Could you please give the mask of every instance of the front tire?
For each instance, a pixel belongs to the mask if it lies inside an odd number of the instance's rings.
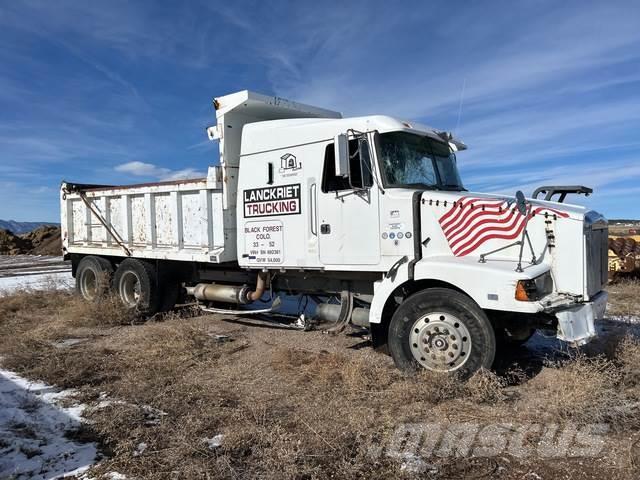
[[[489,369],[494,361],[496,346],[494,330],[484,311],[471,299],[458,291],[444,288],[430,288],[416,293],[407,298],[398,308],[392,318],[389,328],[388,344],[391,355],[397,367],[405,371],[413,372],[422,368],[438,372],[455,374],[464,379],[468,378],[481,368]]]

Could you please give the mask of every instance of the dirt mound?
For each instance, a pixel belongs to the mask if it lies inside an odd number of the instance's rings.
[[[15,255],[19,254],[24,253],[31,248],[31,244],[26,240],[15,235],[11,232],[7,230],[0,229],[0,254],[5,255]]]
[[[16,235],[7,230],[0,229],[0,255],[7,255],[32,254],[35,255],[60,255],[62,246],[61,241],[60,227],[44,226],[22,235]]]
[[[28,242],[31,246],[30,250],[26,253],[37,255],[60,255],[62,247],[60,228],[53,226],[42,226],[26,234],[21,235],[21,238]]]

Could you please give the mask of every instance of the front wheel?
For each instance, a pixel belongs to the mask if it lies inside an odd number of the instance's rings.
[[[388,344],[391,355],[397,367],[405,371],[415,371],[421,368],[444,373],[455,373],[464,379],[468,378],[481,368],[490,368],[495,357],[496,341],[493,328],[485,313],[472,299],[457,291],[444,288],[431,288],[413,294],[402,303],[393,315],[389,328]]]

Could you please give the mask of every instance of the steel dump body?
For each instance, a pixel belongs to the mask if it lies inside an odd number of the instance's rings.
[[[115,256],[129,256],[141,258],[220,263],[235,260],[235,220],[223,212],[223,192],[219,184],[206,179],[191,180],[135,185],[124,187],[98,187],[63,184],[61,192],[62,232],[64,253],[93,254]]]

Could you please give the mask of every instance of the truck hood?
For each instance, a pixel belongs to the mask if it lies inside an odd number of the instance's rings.
[[[582,206],[528,199],[529,215],[523,215],[517,210],[514,196],[499,195],[469,192],[425,191],[421,194],[421,237],[431,239],[423,252],[424,257],[443,255],[492,262],[520,262],[520,242],[526,229],[529,238],[522,249],[523,260],[530,264],[551,261],[552,256],[559,252],[559,246],[564,244],[581,245],[584,221],[588,210]]]
[[[437,202],[444,206],[451,205],[455,201],[458,205],[461,201],[465,204],[469,205],[475,202],[479,204],[485,204],[491,201],[500,202],[498,201],[506,202],[515,207],[515,196],[511,196],[500,194],[491,194],[475,192],[425,191],[422,196],[422,200]],[[561,216],[575,220],[582,221],[588,209],[582,206],[571,204],[554,202],[537,199],[526,198],[527,202],[532,204],[533,208],[562,215]]]

